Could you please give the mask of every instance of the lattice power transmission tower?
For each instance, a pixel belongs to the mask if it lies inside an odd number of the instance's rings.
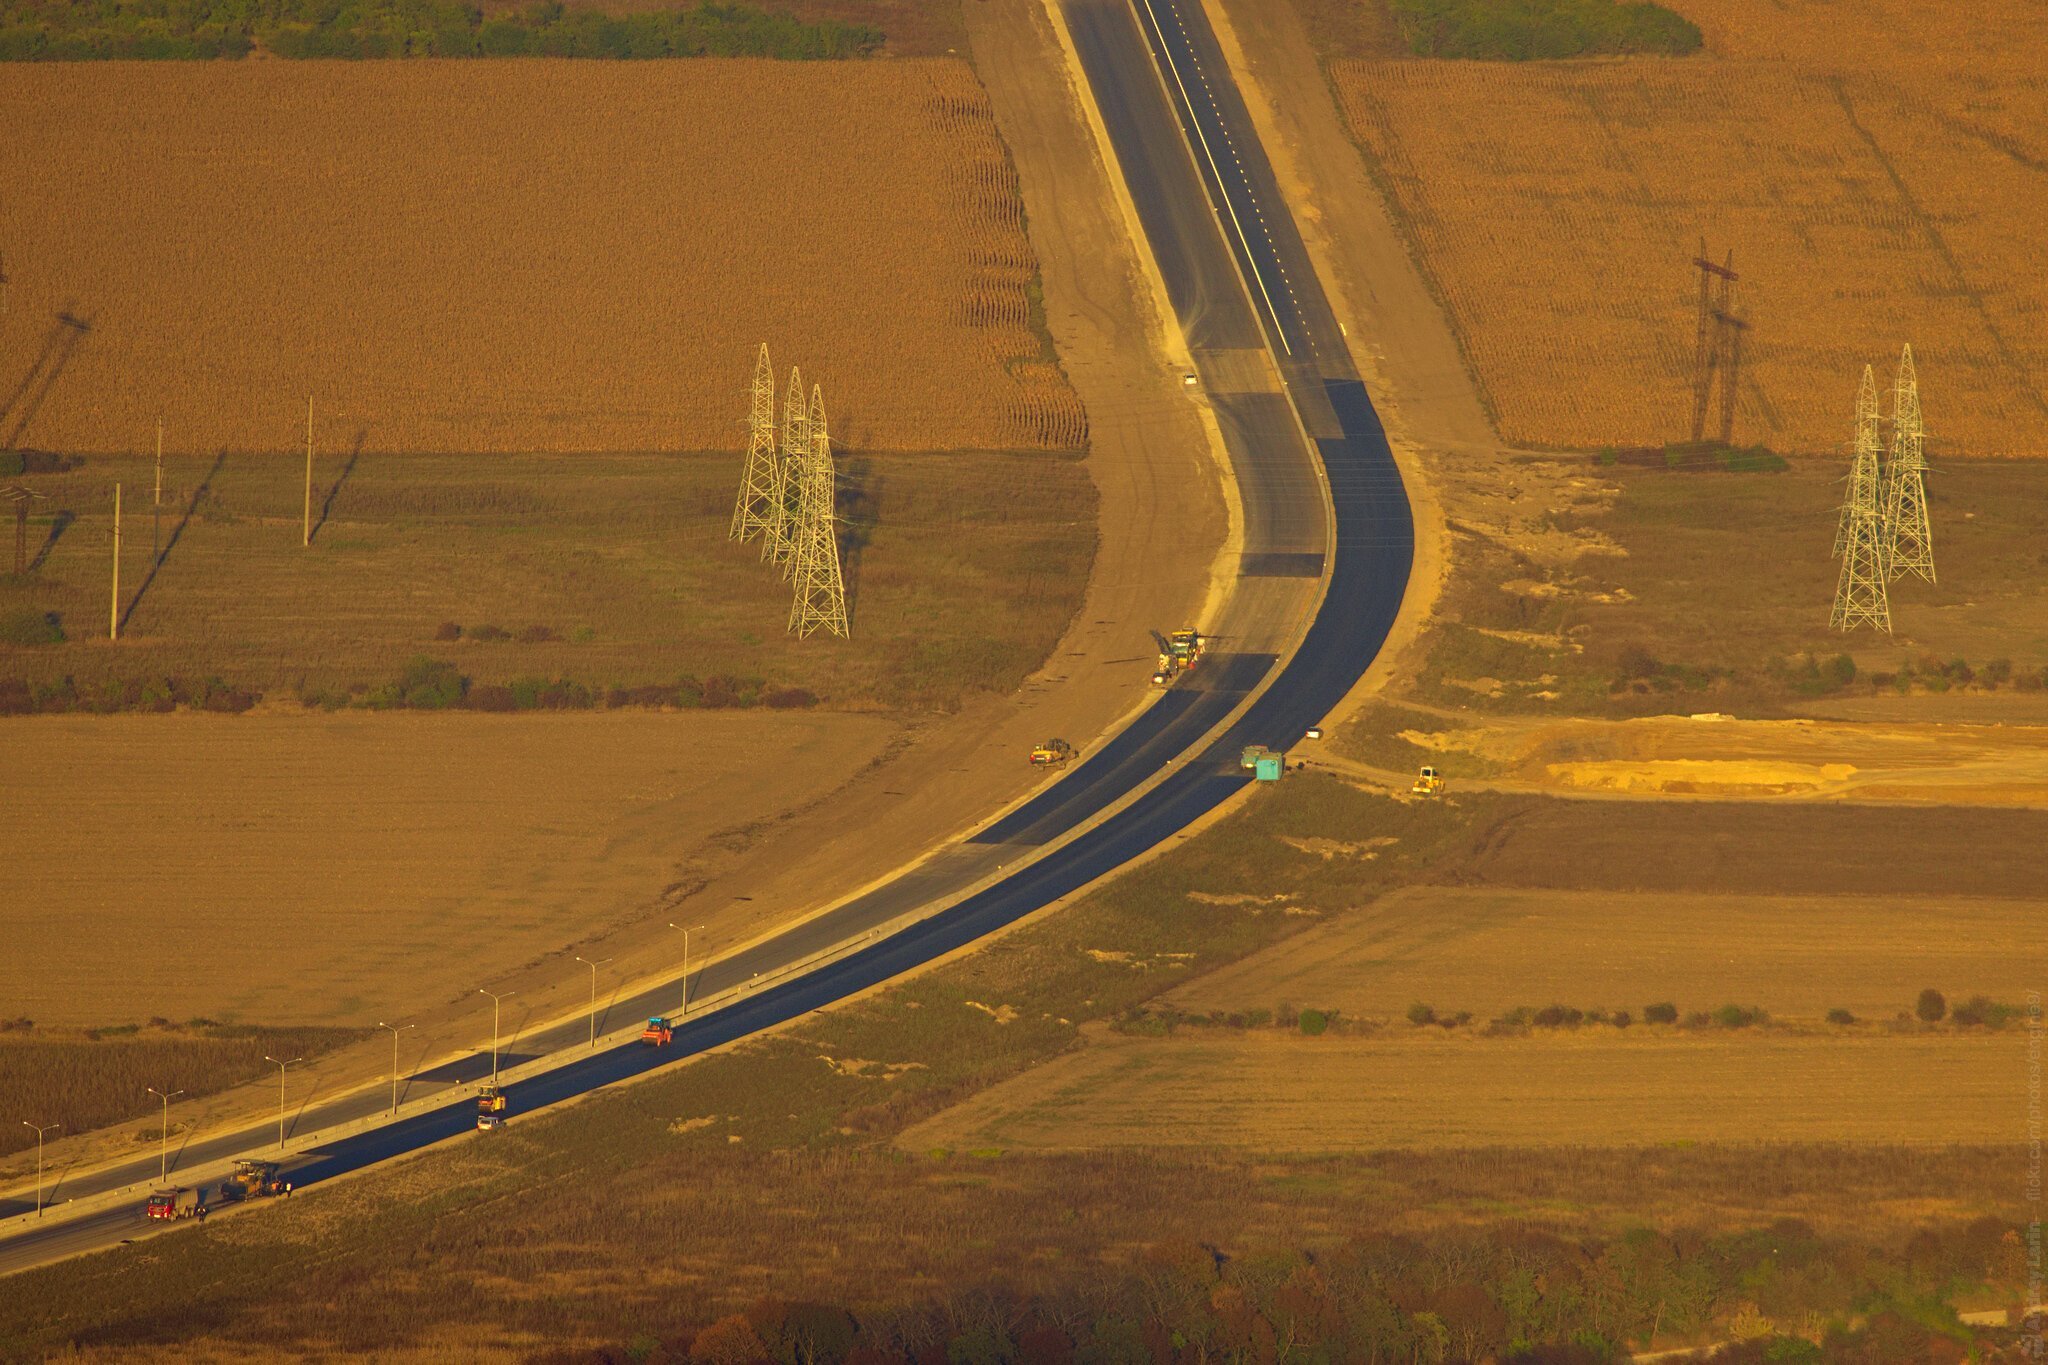
[[[1862,450],[1866,445],[1873,450],[1882,448],[1879,433],[1879,397],[1872,367],[1866,364],[1862,377],[1856,402],[1856,426],[1852,450]],[[1849,500],[1844,499],[1832,554],[1839,559],[1846,549],[1851,522]]]
[[[751,389],[750,435],[745,469],[731,523],[730,538],[743,543],[757,536],[773,539],[776,502],[777,454],[775,434],[775,388],[768,347],[764,341],[760,347]],[[769,549],[764,540],[764,555]]]
[[[821,628],[843,638],[849,635],[842,570],[837,539],[836,500],[837,483],[821,389],[814,386],[806,427],[813,447],[804,468],[794,578],[794,595],[788,629],[802,638]]]
[[[1842,564],[1830,622],[1832,628],[1847,631],[1866,624],[1891,633],[1885,558],[1880,463],[1881,445],[1874,420],[1866,421],[1866,406],[1874,407],[1874,379],[1868,366],[1859,396],[1854,460],[1842,512],[1841,551]]]
[[[1734,286],[1740,277],[1732,270],[1732,249],[1722,264],[1708,260],[1704,238],[1693,264],[1700,271],[1697,334],[1694,373],[1694,406],[1690,439],[1695,443],[1702,442],[1717,371],[1721,378],[1720,441],[1724,446],[1732,443],[1741,356],[1741,336],[1747,325],[1735,311]]]
[[[1903,348],[1893,391],[1891,458],[1885,482],[1885,559],[1888,576],[1894,578],[1910,572],[1932,583],[1936,578],[1924,484],[1924,437],[1914,364],[1909,343]]]
[[[793,367],[785,399],[780,458],[777,463],[774,525],[765,554],[783,566],[784,577],[788,579],[795,571],[800,532],[799,524],[804,490],[804,472],[811,460],[812,446],[809,429],[809,415],[798,367]]]

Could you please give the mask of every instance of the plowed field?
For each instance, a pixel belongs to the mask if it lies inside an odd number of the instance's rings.
[[[0,81],[0,243],[13,292],[0,326],[0,445],[110,453],[151,448],[159,415],[172,452],[297,450],[312,395],[321,449],[415,452],[693,450],[744,444],[747,387],[758,343],[822,384],[837,438],[857,448],[1076,448],[1086,440],[1084,415],[1043,339],[1021,198],[983,88],[962,61],[608,63],[534,60],[511,62],[98,63],[11,67]]]
[[[1695,0],[1680,7],[1705,30],[1709,57],[1568,63],[1334,61],[1331,68],[1347,114],[1445,304],[1507,441],[1579,447],[1665,443],[1689,436],[1698,295],[1693,259],[1703,234],[1715,258],[1732,249],[1747,330],[1734,439],[1785,451],[1834,452],[1847,440],[1860,367],[1875,362],[1885,379],[1903,341],[1914,345],[1932,451],[1991,455],[2048,455],[2048,287],[2037,265],[2048,238],[2038,206],[2048,200],[2048,28],[2025,0],[1934,10],[1894,0],[1851,8],[1809,0]]]

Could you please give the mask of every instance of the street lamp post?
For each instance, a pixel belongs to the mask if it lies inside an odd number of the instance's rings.
[[[378,1027],[391,1030],[393,1039],[393,1054],[391,1085],[391,1113],[395,1114],[398,1098],[399,1059],[398,1058],[399,1036],[402,1032],[412,1029],[417,1025],[396,1026],[380,1021]]]
[[[682,1016],[686,1018],[689,1007],[690,970],[689,934],[694,931],[701,931],[705,926],[679,926],[669,921],[669,927],[677,930],[684,935],[682,990]]]
[[[43,1148],[44,1134],[49,1131],[61,1129],[61,1124],[37,1125],[23,1119],[24,1126],[28,1126],[35,1130],[37,1138],[37,1192],[36,1211],[38,1219],[43,1209]]]
[[[169,1100],[185,1093],[182,1089],[167,1094],[152,1087],[146,1087],[147,1092],[160,1098],[163,1106],[162,1126],[160,1130],[160,1180],[167,1179],[168,1109]]]
[[[597,968],[613,960],[609,958],[593,961],[576,956],[574,960],[589,967],[591,979],[590,988],[590,1045],[594,1047],[596,1018],[595,997]]]
[[[479,993],[492,997],[494,1004],[493,1041],[492,1048],[492,1085],[496,1085],[498,1081],[499,1039],[499,1012],[502,999],[512,997],[516,992],[495,993],[479,988]]]
[[[264,1061],[280,1066],[279,1137],[280,1151],[284,1151],[286,1144],[286,1073],[288,1066],[304,1059],[296,1058],[284,1061],[266,1055]]]

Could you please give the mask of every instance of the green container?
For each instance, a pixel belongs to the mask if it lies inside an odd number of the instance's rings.
[[[1266,782],[1280,780],[1284,766],[1282,755],[1269,753],[1259,756],[1256,760],[1254,774],[1257,781]]]

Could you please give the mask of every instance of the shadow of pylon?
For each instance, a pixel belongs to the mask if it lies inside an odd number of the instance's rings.
[[[224,448],[217,454],[216,459],[201,482],[195,489],[170,536],[153,559],[149,570],[122,612],[119,631],[125,635],[136,610],[150,591],[170,553],[178,543],[218,474],[224,466],[227,453]]]
[[[348,459],[325,495],[319,513],[309,531],[308,542],[315,541],[330,518],[336,499],[348,481],[359,461],[366,440],[367,428],[359,428],[355,435]]]

